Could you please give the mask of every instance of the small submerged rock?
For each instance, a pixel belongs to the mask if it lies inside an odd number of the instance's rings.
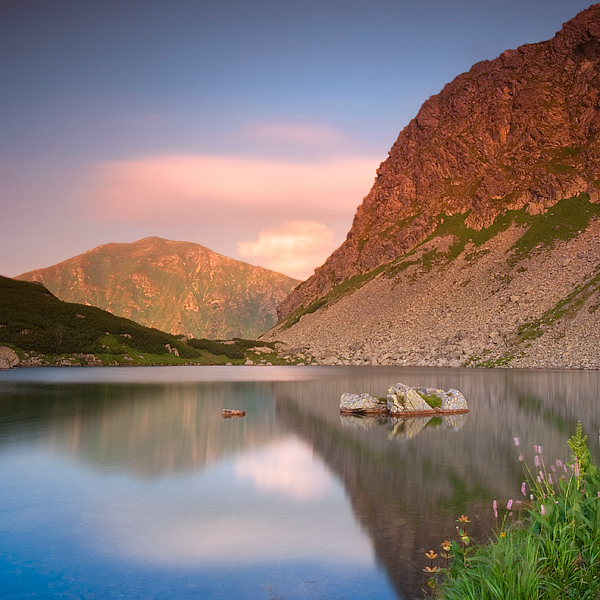
[[[246,413],[245,412],[245,411],[234,409],[223,409],[221,415],[222,413],[222,417],[226,418],[235,417],[244,417]]]

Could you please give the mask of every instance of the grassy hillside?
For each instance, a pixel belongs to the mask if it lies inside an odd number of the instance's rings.
[[[16,350],[22,358],[43,357],[42,364],[50,364],[63,361],[67,357],[76,363],[87,364],[90,358],[83,355],[95,355],[94,364],[223,364],[227,362],[239,364],[249,358],[256,358],[256,350],[263,346],[272,348],[273,344],[243,340],[225,343],[211,340],[196,340],[182,341],[174,335],[140,325],[128,319],[115,316],[103,310],[91,306],[61,301],[40,284],[20,281],[0,276],[0,345],[7,345]]]
[[[20,275],[15,279],[41,283],[61,300],[95,306],[116,315],[134,320],[142,325],[181,336],[216,339],[255,338],[275,324],[277,307],[299,282],[282,274],[222,256],[198,244],[148,237],[133,243],[114,243],[103,245],[53,266]]]

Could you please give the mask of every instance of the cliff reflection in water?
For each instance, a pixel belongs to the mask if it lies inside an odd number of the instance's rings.
[[[600,382],[599,373],[488,371],[406,370],[394,376],[409,385],[460,389],[466,395],[472,409],[469,414],[443,418],[394,419],[390,418],[341,416],[329,407],[329,398],[338,397],[344,391],[367,392],[381,396],[386,381],[392,383],[389,373],[381,372],[381,379],[291,383],[284,395],[278,395],[278,418],[310,444],[343,482],[358,520],[373,541],[378,559],[385,567],[398,592],[409,597],[418,597],[424,582],[423,567],[429,564],[424,555],[430,548],[439,553],[441,541],[456,535],[456,519],[463,513],[471,518],[470,532],[474,538],[485,539],[495,524],[492,512],[492,501],[506,502],[509,498],[518,499],[523,476],[513,438],[521,437],[526,457],[534,444],[542,444],[547,458],[566,458],[571,454],[566,442],[580,419],[594,441],[600,424],[597,392]],[[592,454],[598,456],[598,447],[593,447]]]
[[[522,473],[512,438],[520,436],[526,457],[533,457],[532,444],[541,444],[548,460],[570,456],[566,442],[580,419],[591,441],[595,441],[600,423],[597,392],[600,388],[599,372],[549,372],[374,368],[304,368],[294,371],[303,374],[297,381],[268,381],[269,369],[264,369],[265,380],[137,384],[79,383],[59,386],[17,385],[10,393],[0,392],[0,445],[18,436],[44,438],[54,447],[99,470],[120,470],[143,478],[203,470],[223,457],[236,455],[236,478],[252,478],[268,489],[280,469],[270,448],[283,448],[292,458],[298,454],[295,442],[278,443],[292,434],[300,438],[342,483],[356,519],[372,543],[378,560],[401,597],[420,597],[424,580],[425,552],[433,548],[437,553],[443,540],[456,535],[456,520],[462,513],[471,517],[470,534],[483,540],[494,524],[491,506],[494,499],[502,503],[519,497]],[[408,385],[461,389],[470,404],[471,413],[441,418],[411,419],[340,417],[338,400],[343,392],[382,394],[398,380]],[[297,468],[297,479],[282,482],[298,498],[316,493],[308,473]],[[222,407],[245,409],[247,418],[224,421],[220,415]],[[286,461],[286,476],[294,473],[294,461]],[[598,447],[591,443],[592,456],[598,459]]]

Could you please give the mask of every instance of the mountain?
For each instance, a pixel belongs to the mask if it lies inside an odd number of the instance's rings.
[[[595,349],[600,338],[597,323],[600,207],[600,5],[593,5],[565,24],[553,39],[507,51],[494,60],[480,62],[428,99],[400,135],[376,173],[374,185],[358,209],[345,242],[279,308],[280,324],[267,335],[307,348],[322,362],[365,364],[469,364],[519,366],[600,367]]]
[[[19,275],[16,279],[40,282],[61,300],[92,305],[133,320],[141,324],[179,335],[190,335],[197,338],[230,339],[234,337],[254,338],[276,323],[276,308],[299,282],[282,274],[225,257],[195,243],[165,240],[157,237],[148,237],[133,243],[114,243],[103,245],[53,266]]]
[[[306,361],[305,355],[298,357],[283,345],[259,341],[239,339],[221,342],[204,339],[188,339],[143,326],[131,320],[116,316],[99,308],[60,300],[41,284],[17,280],[0,276],[0,369],[21,366],[139,365],[228,364],[295,364]]]
[[[171,358],[180,357],[182,364],[186,360],[198,361],[202,356],[201,352],[169,334],[142,326],[130,320],[116,316],[95,307],[61,301],[42,285],[0,276],[0,344],[9,344],[26,354],[24,364],[37,364],[35,355],[66,355],[79,354],[78,358],[67,359],[67,364],[99,364],[121,362],[126,364],[134,359],[121,360],[129,352],[137,359],[140,353],[166,356]],[[91,354],[104,355],[95,357]]]

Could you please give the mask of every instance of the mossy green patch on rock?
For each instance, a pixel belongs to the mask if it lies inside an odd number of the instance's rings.
[[[440,408],[442,403],[442,399],[437,395],[433,394],[429,395],[420,395],[431,408]]]

